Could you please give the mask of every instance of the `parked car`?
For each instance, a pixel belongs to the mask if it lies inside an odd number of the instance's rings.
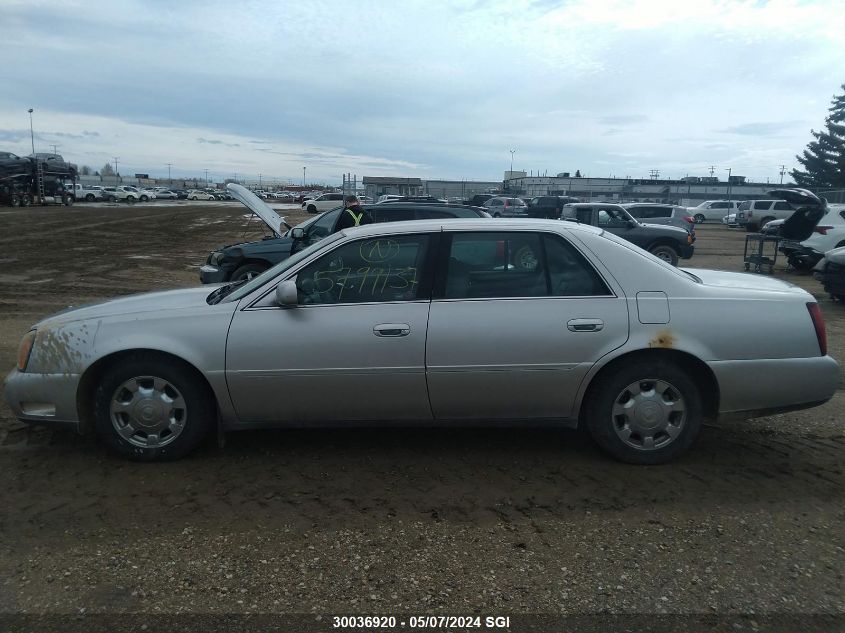
[[[722,223],[726,225],[730,228],[735,228],[739,227],[737,219],[737,213],[730,213],[722,218]]]
[[[562,208],[567,204],[575,203],[579,202],[579,199],[571,196],[537,196],[527,201],[527,212],[529,217],[552,219],[560,219]]]
[[[179,195],[173,191],[164,189],[166,190],[156,190],[156,197],[159,199],[169,199],[167,200],[178,199]]]
[[[188,193],[187,199],[192,200],[215,200],[215,197],[211,194],[207,192],[199,190],[189,190]]]
[[[825,290],[834,298],[841,302],[845,302],[845,247],[839,247],[826,252],[813,268],[814,274],[814,278],[821,282]]]
[[[331,235],[248,282],[137,295],[63,311],[38,322],[22,338],[16,367],[5,380],[5,398],[14,416],[25,423],[43,423],[96,434],[114,450],[131,459],[148,461],[177,459],[193,451],[209,433],[270,426],[381,423],[448,424],[556,421],[563,427],[585,427],[600,446],[617,459],[636,464],[658,464],[678,458],[693,445],[705,419],[746,418],[819,405],[834,396],[841,380],[839,364],[827,354],[825,327],[818,304],[809,292],[780,280],[731,272],[675,269],[607,231],[571,222],[527,220],[450,219],[368,225]],[[719,441],[717,425],[710,440]]]
[[[311,199],[305,200],[302,204],[302,210],[312,213],[316,213],[329,210],[342,205],[343,203],[343,194],[339,193],[326,193]]]
[[[39,165],[45,174],[62,175],[72,179],[76,179],[78,172],[76,165],[65,161],[61,155],[49,153],[35,153],[28,156],[38,165]]]
[[[706,221],[716,221],[723,220],[727,211],[736,212],[740,201],[714,200],[705,201],[694,207],[687,207],[688,213],[694,218],[695,222],[700,224]]]
[[[486,202],[492,198],[501,196],[503,194],[495,193],[487,193],[483,194],[476,194],[467,200],[463,203],[469,206],[483,207],[485,202]]]
[[[826,211],[817,225],[813,227],[812,234],[804,240],[798,241],[787,239],[781,241],[779,248],[787,257],[789,262],[794,268],[802,270],[810,270],[821,260],[826,252],[841,247],[845,247],[845,204],[832,204],[827,206]],[[772,220],[761,229],[761,233],[776,235],[780,235],[786,220]]]
[[[618,204],[602,203],[579,203],[564,206],[562,219],[575,221],[604,229],[644,249],[675,267],[680,258],[687,259],[693,257],[695,237],[687,230],[668,225],[643,224],[634,219],[626,209]]]
[[[783,200],[773,199],[764,199],[762,200],[749,200],[742,202],[739,206],[736,217],[737,222],[740,226],[744,226],[747,231],[752,232],[757,231],[768,222],[777,219],[785,219],[791,215],[795,209],[789,202]]]
[[[271,232],[271,236],[260,241],[228,245],[211,252],[200,270],[201,283],[217,283],[250,279],[301,250],[334,233],[343,208],[339,207],[308,220],[295,228],[287,226],[285,219],[265,203],[239,185],[229,184],[229,191],[263,221]],[[478,218],[486,215],[482,209],[453,205],[431,205],[416,203],[397,203],[386,205],[367,205],[363,207],[375,223],[421,219]]]
[[[694,235],[695,233],[695,219],[689,215],[688,208],[676,205],[652,203],[629,203],[621,205],[635,218],[641,222],[652,224],[664,224],[676,226],[689,231]]]
[[[505,217],[529,217],[527,204],[521,198],[500,196],[491,198],[482,205],[493,218]]]
[[[129,191],[122,187],[111,187],[107,186],[103,188],[103,194],[106,200],[110,202],[124,201],[132,203],[136,202],[138,200],[138,196],[137,192]]]

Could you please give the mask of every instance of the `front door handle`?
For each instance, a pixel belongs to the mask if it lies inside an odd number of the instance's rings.
[[[373,327],[373,332],[376,336],[383,337],[402,337],[410,334],[410,325],[402,323],[401,324],[391,323],[386,324],[379,324]]]
[[[573,332],[594,332],[602,330],[604,326],[602,319],[584,318],[580,319],[572,319],[567,322],[568,329]]]

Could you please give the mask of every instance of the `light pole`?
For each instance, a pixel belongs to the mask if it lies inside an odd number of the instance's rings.
[[[205,179],[206,189],[208,186],[208,169],[206,169],[204,170],[205,174]]]
[[[303,189],[306,185],[306,168],[307,167],[303,166]]]
[[[726,171],[728,171],[728,179],[727,194],[728,200],[730,203],[731,199],[731,174],[732,168],[727,168]]]
[[[118,163],[119,157],[113,157],[114,162],[115,166],[115,183],[119,182],[118,181]]]
[[[511,161],[510,168],[511,176],[512,178],[513,168],[514,153],[517,151],[514,149],[509,150],[509,151],[511,155]]]
[[[259,190],[262,190],[262,174],[260,173],[258,174],[259,178]]]
[[[171,170],[172,164],[169,163],[167,164],[168,168],[168,178],[169,186],[173,185],[172,184],[171,174]]]
[[[31,138],[32,148],[32,152],[33,156],[35,154],[34,141],[33,122],[32,117],[33,110],[34,109],[30,108],[28,110],[30,121]]]

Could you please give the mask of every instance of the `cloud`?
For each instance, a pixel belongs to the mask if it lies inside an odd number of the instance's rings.
[[[721,129],[716,131],[722,133],[744,135],[759,137],[760,136],[778,136],[788,131],[801,123],[800,121],[784,121],[782,122],[758,122],[742,124]]]
[[[647,122],[650,118],[645,115],[636,114],[638,115],[612,115],[600,117],[599,122],[604,124],[619,125],[631,125],[637,123]]]
[[[220,145],[228,147],[240,147],[240,143],[227,143],[221,140],[213,139],[197,138],[197,142],[201,144],[205,144]]]

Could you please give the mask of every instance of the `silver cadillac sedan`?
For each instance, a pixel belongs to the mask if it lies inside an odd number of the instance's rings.
[[[694,443],[704,419],[726,416],[751,416],[818,405],[830,399],[840,382],[839,365],[827,354],[825,328],[818,305],[808,292],[778,280],[741,273],[679,269],[600,229],[561,221],[480,219],[406,222],[370,225],[333,234],[246,283],[145,294],[67,310],[37,323],[22,339],[17,368],[6,378],[5,397],[20,421],[66,425],[81,432],[93,431],[123,455],[140,460],[176,459],[187,454],[211,431],[290,425],[313,426],[397,421],[422,424],[459,424],[475,421],[584,425],[608,453],[629,463],[654,464],[677,458]]]

